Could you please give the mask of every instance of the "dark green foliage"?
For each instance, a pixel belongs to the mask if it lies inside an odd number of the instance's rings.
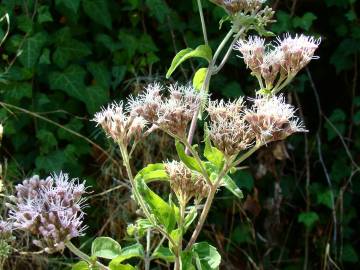
[[[327,243],[331,259],[342,269],[356,269],[359,264],[360,236],[358,232],[359,197],[360,129],[359,57],[360,49],[359,0],[298,0],[272,1],[277,10],[276,21],[271,30],[278,34],[285,32],[298,33],[303,32],[322,37],[322,45],[317,53],[321,58],[311,63],[308,70],[304,70],[292,84],[289,98],[300,107],[309,132],[306,139],[303,135],[296,135],[282,144],[272,144],[260,151],[247,168],[242,168],[230,176],[245,193],[244,204],[227,190],[216,201],[202,235],[208,241],[216,244],[225,264],[232,265],[237,269],[253,269],[254,263],[261,269],[303,269],[306,244],[309,252],[307,269],[323,269],[326,255]],[[174,56],[183,48],[196,48],[203,43],[200,22],[197,14],[196,1],[134,0],[113,1],[109,0],[3,0],[0,5],[0,17],[8,11],[11,23],[10,35],[0,50],[2,74],[0,78],[0,121],[5,127],[1,150],[1,162],[7,160],[6,181],[18,182],[26,175],[63,170],[70,172],[72,176],[86,178],[96,191],[101,184],[94,180],[108,173],[102,167],[106,158],[95,145],[94,141],[105,149],[109,148],[95,124],[89,120],[99,108],[114,99],[119,100],[140,89],[143,84],[155,80],[163,80]],[[222,72],[213,79],[210,91],[214,97],[232,98],[254,92],[256,84],[240,59],[233,55]],[[218,23],[224,14],[222,10],[203,0],[211,48],[220,40]],[[172,75],[171,80],[185,77],[189,82],[197,69],[204,67],[202,60],[195,59],[182,64]],[[94,219],[89,222],[91,232],[97,233],[103,225],[102,221]],[[0,39],[5,34],[5,25],[1,24]],[[95,214],[104,211],[94,206],[91,210]],[[117,172],[112,171],[110,177],[118,178]],[[212,246],[205,255],[213,253]],[[229,28],[228,21],[221,28]],[[334,235],[334,219],[337,223]]]

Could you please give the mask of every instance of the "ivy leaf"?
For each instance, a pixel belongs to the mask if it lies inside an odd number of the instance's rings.
[[[193,80],[193,87],[197,90],[201,90],[202,87],[206,77],[207,71],[209,69],[205,68],[200,68],[195,74]]]
[[[310,12],[307,12],[301,17],[296,16],[293,20],[293,26],[296,27],[303,29],[307,31],[309,31],[309,30],[313,23],[317,18],[317,16]]]
[[[29,68],[33,68],[37,62],[39,57],[40,57],[42,48],[47,40],[47,35],[43,32],[38,32],[38,33],[31,37],[26,39],[22,49],[22,52],[18,59],[22,63],[24,67]]]
[[[305,212],[300,214],[299,214],[298,218],[298,222],[301,223],[302,223],[309,229],[311,229],[319,219],[319,217],[316,212]]]
[[[51,171],[57,171],[61,170],[64,165],[66,161],[66,157],[63,152],[59,150],[52,153],[51,154],[38,156],[35,160],[36,167],[38,170]]]
[[[86,74],[85,70],[81,67],[77,65],[72,65],[62,72],[52,72],[49,77],[50,89],[57,89],[61,90],[65,92],[70,96],[82,101],[85,89],[84,83],[84,79]]]
[[[108,259],[113,259],[117,257],[121,254],[121,248],[120,244],[116,241],[109,237],[98,237],[93,241],[91,249],[91,255],[97,257]]]
[[[108,88],[105,88],[97,85],[93,85],[86,88],[81,99],[86,105],[87,110],[90,115],[91,115],[98,111],[101,106],[108,102],[109,98],[109,92]]]
[[[79,59],[82,59],[87,56],[91,54],[91,51],[88,46],[84,44],[84,43],[74,39],[67,39],[60,43],[57,43],[57,47],[53,55],[53,59],[54,63],[58,65],[61,69],[67,66],[68,62]]]
[[[111,261],[109,265],[110,267],[110,269],[118,269],[117,267],[124,261],[133,258],[143,258],[144,256],[144,250],[142,245],[138,243],[135,244],[124,248],[123,248],[118,256]]]
[[[56,0],[56,5],[62,4],[74,13],[76,14],[78,11],[80,5],[80,1],[82,0]]]
[[[359,261],[359,257],[355,249],[350,244],[346,244],[343,249],[342,255],[341,259],[345,262],[356,263]]]
[[[149,9],[150,11],[150,15],[155,17],[160,23],[164,23],[167,15],[168,15],[170,11],[169,8],[164,0],[146,0],[146,5]]]
[[[49,6],[42,5],[44,6],[40,6],[37,11],[38,15],[38,22],[41,24],[47,22],[52,22],[53,20],[52,15],[51,15]]]
[[[212,58],[212,51],[210,47],[206,45],[200,45],[194,50],[190,48],[184,49],[177,53],[177,54],[174,58],[168,71],[166,75],[167,80],[180,64],[187,60],[191,58],[197,57],[198,58],[202,58],[210,62]]]
[[[30,83],[24,82],[13,82],[10,84],[0,84],[1,88],[4,92],[4,96],[5,101],[12,103],[16,103],[24,98],[31,98],[32,96],[32,86]]]
[[[46,154],[50,152],[53,148],[57,146],[57,142],[56,138],[53,133],[45,129],[41,129],[37,131],[36,136],[39,139],[40,143],[40,151],[42,154]]]
[[[317,202],[326,206],[330,209],[332,209],[333,205],[333,195],[331,190],[327,190],[323,192],[318,192],[317,195]]]
[[[219,269],[219,266],[221,262],[221,257],[216,248],[212,246],[206,242],[200,242],[202,243],[198,243],[194,244],[193,248],[193,252],[197,254],[197,263],[201,265],[201,269],[204,270],[214,270]]]
[[[86,1],[82,1],[84,11],[91,19],[97,23],[106,27],[106,28],[111,29],[112,27],[112,21],[108,6],[107,1],[101,0],[84,0]]]

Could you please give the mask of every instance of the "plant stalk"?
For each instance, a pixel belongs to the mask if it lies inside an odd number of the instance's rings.
[[[85,261],[89,264],[91,265],[95,265],[99,267],[100,269],[105,270],[109,270],[109,268],[101,263],[97,261],[94,262],[88,255],[84,253],[75,246],[72,242],[68,241],[65,245],[70,251],[78,257]]]
[[[205,44],[208,45],[208,40],[206,26],[204,18],[203,10],[201,2],[201,0],[197,0],[197,1],[199,12],[201,23],[203,34]]]

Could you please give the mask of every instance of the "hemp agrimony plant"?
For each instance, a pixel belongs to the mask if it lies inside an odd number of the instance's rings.
[[[248,158],[260,148],[274,141],[284,140],[295,132],[306,132],[304,124],[296,115],[296,109],[285,101],[285,97],[280,93],[310,61],[321,40],[306,36],[286,34],[266,44],[265,38],[274,35],[265,28],[273,21],[274,11],[264,4],[265,0],[210,0],[215,4],[223,8],[227,14],[220,23],[231,22],[231,28],[213,53],[208,44],[207,33],[200,0],[198,0],[204,42],[195,49],[185,48],[175,56],[166,75],[168,79],[179,65],[188,59],[196,57],[208,60],[208,66],[197,70],[192,82],[185,85],[154,82],[144,88],[143,92],[122,102],[114,102],[96,114],[93,120],[103,129],[106,135],[118,145],[132,190],[133,197],[139,208],[139,219],[128,227],[128,234],[134,238],[134,244],[123,248],[113,239],[106,237],[96,238],[92,244],[91,256],[83,253],[70,240],[84,233],[86,227],[83,223],[86,189],[84,184],[75,179],[71,180],[67,174],[55,174],[45,179],[34,176],[16,187],[16,194],[9,205],[9,218],[12,228],[26,231],[37,237],[33,243],[48,253],[62,252],[66,247],[81,259],[72,269],[149,269],[160,259],[177,270],[206,269],[219,269],[221,258],[215,247],[207,243],[197,241],[218,190],[225,187],[240,199],[244,196],[231,177],[232,173]],[[241,98],[231,101],[211,100],[211,78],[220,71],[233,51],[237,52],[260,84],[253,98]],[[156,129],[164,132],[174,139],[178,159],[149,165],[134,174],[131,164],[132,154],[138,143]],[[199,121],[204,121],[204,147],[194,145],[192,141]],[[170,194],[158,194],[148,185],[156,180],[170,187]],[[157,241],[156,235],[161,235],[161,241]]]

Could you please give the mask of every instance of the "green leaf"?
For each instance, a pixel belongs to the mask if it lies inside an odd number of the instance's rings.
[[[293,23],[294,27],[298,27],[303,29],[307,31],[309,31],[309,30],[313,23],[317,18],[314,14],[310,12],[307,12],[301,17],[296,16],[293,20]]]
[[[97,257],[108,259],[113,259],[119,256],[122,252],[120,244],[116,241],[109,237],[98,237],[93,241],[91,249],[91,255]]]
[[[202,87],[205,80],[205,79],[207,72],[208,69],[206,68],[200,68],[195,74],[193,80],[193,87],[198,90],[201,90]]]
[[[73,265],[71,269],[74,270],[90,270],[90,268],[87,262],[83,261],[81,261]]]
[[[201,168],[196,159],[192,157],[187,155],[185,152],[185,148],[182,143],[180,143],[177,139],[175,143],[176,147],[177,153],[182,162],[189,168],[192,170],[199,171],[197,172],[202,172]]]
[[[36,64],[41,54],[41,52],[42,48],[47,40],[47,35],[43,32],[38,32],[38,33],[31,37],[26,39],[24,44],[22,48],[22,52],[18,59],[22,63],[24,67],[29,68],[33,68]]]
[[[49,78],[50,88],[53,89],[57,89],[61,90],[65,92],[70,96],[82,101],[84,97],[85,86],[84,85],[84,80],[86,72],[83,68],[77,65],[72,65],[62,72],[54,72],[50,74]]]
[[[356,263],[359,261],[359,258],[357,253],[355,249],[349,244],[344,245],[344,246],[341,259],[345,262]]]
[[[92,115],[99,110],[100,107],[105,104],[109,101],[109,92],[108,88],[105,88],[101,86],[95,85],[86,88],[81,99],[86,105],[87,111],[88,111],[90,115]]]
[[[341,135],[345,135],[344,134],[346,130],[345,119],[346,121],[346,114],[340,109],[335,109],[329,118],[329,121],[331,121],[332,125],[328,124],[330,123],[325,123],[325,129],[327,130],[328,140],[331,141],[338,136],[337,132],[335,131],[333,125]]]
[[[212,58],[212,51],[210,47],[206,45],[200,45],[194,50],[190,48],[185,49],[180,51],[174,58],[168,71],[166,75],[167,80],[180,64],[189,59],[195,57],[202,58],[210,62]]]
[[[118,267],[124,261],[133,258],[143,258],[144,256],[144,250],[142,245],[138,243],[135,244],[124,248],[123,248],[118,256],[111,261],[109,265],[111,267]],[[113,269],[118,269],[116,268],[110,268]]]
[[[119,264],[117,265],[111,265],[109,266],[110,270],[135,270],[137,269],[129,264],[123,265],[125,264]]]
[[[41,24],[47,22],[52,22],[53,20],[52,15],[51,15],[49,6],[42,5],[44,6],[40,6],[37,11],[38,15],[38,22]]]
[[[82,0],[56,0],[56,5],[62,4],[74,13],[76,14],[78,11],[80,5],[80,1]]]
[[[146,185],[144,180],[141,175],[137,175],[135,179],[136,183],[136,187],[138,191],[145,201],[151,212],[154,215],[158,222],[164,226],[168,232],[172,231],[176,224],[175,210],[159,196],[155,193]]]
[[[11,103],[15,103],[23,99],[24,98],[31,98],[32,96],[32,86],[30,83],[26,82],[11,82],[13,83],[4,84],[0,84],[1,90],[4,91],[4,96],[3,96],[6,101]]]
[[[170,12],[169,8],[164,0],[146,0],[146,5],[149,9],[150,11],[150,15],[155,17],[160,23],[164,23],[166,18],[166,17]]]
[[[318,192],[317,195],[317,202],[326,206],[330,209],[334,208],[333,207],[333,195],[331,190],[327,190],[323,192]]]
[[[82,59],[87,56],[91,54],[91,51],[88,46],[84,44],[84,43],[74,39],[67,39],[62,42],[57,44],[57,47],[53,55],[53,59],[54,63],[58,65],[61,69],[62,68],[66,67],[69,62],[72,61],[79,59]]]
[[[222,152],[215,147],[212,146],[208,133],[207,126],[205,126],[205,133],[206,131],[205,142],[204,155],[208,161],[209,161],[214,165],[216,166],[219,171],[223,166],[224,164],[224,156]]]
[[[193,252],[197,253],[198,257],[198,262],[200,263],[201,267],[202,270],[214,270],[219,269],[219,266],[221,262],[221,257],[216,248],[210,245],[206,242],[200,242],[202,243],[198,243],[194,244],[193,248]]]
[[[316,212],[302,212],[304,213],[300,213],[298,217],[298,221],[299,223],[303,223],[307,228],[311,229],[319,219],[319,217]]]
[[[187,230],[192,223],[193,223],[196,218],[198,214],[198,212],[196,206],[191,206],[189,211],[185,218],[184,223],[184,230],[187,231]]]
[[[181,253],[181,261],[182,269],[180,270],[196,270],[195,266],[193,265],[192,261],[195,254],[191,251],[184,251],[182,252]]]
[[[237,198],[242,199],[244,198],[243,194],[241,190],[236,184],[234,180],[228,175],[227,175],[222,179],[223,183],[223,186],[236,196]]]
[[[37,131],[36,136],[39,139],[40,143],[40,152],[43,154],[49,153],[51,150],[57,146],[57,142],[56,138],[53,133],[45,129],[41,129]]]
[[[84,0],[86,1],[82,1],[83,5],[84,12],[94,21],[99,24],[104,26],[109,29],[113,28],[112,27],[112,21],[108,6],[107,1],[101,0]]]
[[[95,84],[100,86],[106,89],[110,88],[111,76],[110,72],[108,68],[105,64],[101,63],[98,63],[92,62],[87,65],[87,68],[90,72],[94,78],[95,82]]]
[[[41,169],[48,172],[49,171],[57,171],[61,170],[64,165],[66,161],[66,156],[65,156],[63,151],[58,150],[47,155],[41,155],[37,157],[36,156],[35,163],[38,170],[40,170]]]
[[[156,249],[152,255],[152,258],[155,259],[160,259],[170,263],[174,262],[175,258],[173,254],[170,249],[166,247],[161,246],[157,249]]]
[[[145,183],[149,183],[153,181],[168,181],[169,179],[169,177],[165,170],[165,165],[162,163],[157,163],[155,164],[150,164],[146,166],[146,167],[139,171],[136,177],[141,177],[144,181]]]

